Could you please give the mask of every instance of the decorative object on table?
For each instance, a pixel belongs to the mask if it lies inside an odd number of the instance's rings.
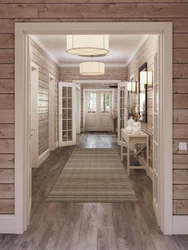
[[[112,107],[109,114],[109,115],[111,119],[113,122],[113,130],[116,134],[117,124],[117,120],[118,116],[117,109],[116,107],[112,109]]]
[[[139,120],[137,123],[136,121],[133,125],[132,130],[132,134],[140,134],[141,132],[141,124]]]
[[[147,81],[147,72],[148,74],[147,67],[147,63],[146,61],[139,69],[139,86],[138,84],[139,92],[139,103],[140,111],[139,109],[140,117],[140,121],[146,123],[147,123],[147,86],[148,88]]]
[[[125,128],[127,133],[130,134],[140,134],[141,132],[141,125],[139,120],[140,118],[139,109],[139,105],[137,104],[133,104],[133,105],[126,107],[128,106],[124,106],[129,110],[130,118],[127,122],[127,127]]]

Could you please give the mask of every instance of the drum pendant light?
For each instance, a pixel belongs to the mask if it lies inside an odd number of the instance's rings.
[[[74,54],[72,55],[87,56],[98,56],[107,54],[109,51],[109,36],[107,35],[67,35],[67,53]]]
[[[80,74],[83,75],[104,75],[105,71],[105,64],[101,62],[95,62],[91,61],[93,62],[84,62],[80,63]]]

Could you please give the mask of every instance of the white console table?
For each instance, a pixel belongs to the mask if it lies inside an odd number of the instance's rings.
[[[149,164],[149,135],[141,131],[141,133],[136,135],[126,133],[125,129],[121,129],[121,159],[123,162],[123,156],[126,155],[127,155],[127,174],[130,175],[130,169],[145,169],[148,176]],[[131,166],[130,163],[130,152],[131,148],[133,151],[135,147],[136,146],[134,145],[138,143],[142,144],[146,144],[146,165],[144,166]],[[126,145],[127,149],[127,153],[125,153],[123,152],[124,142]]]

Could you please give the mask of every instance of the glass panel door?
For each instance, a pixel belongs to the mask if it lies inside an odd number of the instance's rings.
[[[127,120],[128,120],[128,111],[126,107],[124,106],[128,106],[128,97],[127,86],[127,82],[123,82],[118,84],[118,143],[121,144],[121,129],[124,128],[125,128]]]
[[[75,101],[76,91],[75,84],[71,83],[60,82],[59,85],[59,146],[63,146],[72,145],[76,144],[76,131],[75,126],[76,128],[75,119]]]

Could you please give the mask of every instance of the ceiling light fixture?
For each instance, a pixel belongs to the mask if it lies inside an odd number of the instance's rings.
[[[107,35],[67,35],[67,53],[74,54],[72,55],[87,56],[101,56],[107,54],[109,51],[109,36]]]
[[[105,64],[101,62],[84,62],[80,63],[80,74],[83,75],[104,75],[105,71]]]

